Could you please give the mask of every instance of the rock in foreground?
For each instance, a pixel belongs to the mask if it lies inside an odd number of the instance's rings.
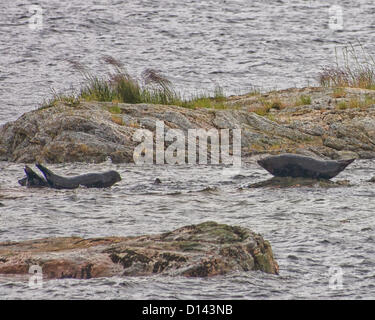
[[[242,227],[225,225],[214,222],[207,222],[196,225],[186,226],[171,232],[155,235],[132,237],[113,237],[84,239],[77,237],[55,238],[49,238],[19,242],[0,242],[0,274],[28,274],[30,266],[39,265],[42,269],[43,277],[48,279],[65,278],[76,278],[85,279],[99,277],[122,276],[141,276],[157,274],[178,275],[193,277],[202,277],[226,274],[231,271],[240,271],[259,270],[269,273],[278,274],[278,264],[274,259],[270,243],[262,238],[262,236]]]

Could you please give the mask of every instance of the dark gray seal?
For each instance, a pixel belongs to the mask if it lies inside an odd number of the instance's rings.
[[[289,153],[276,156],[267,157],[258,161],[257,163],[273,175],[279,177],[301,177],[317,179],[330,179],[336,176],[356,159],[342,160],[320,160],[305,156],[294,154],[287,154]]]
[[[26,165],[24,169],[26,175],[27,176],[19,180],[18,181],[20,185],[30,187],[48,187],[49,185],[47,181],[42,177],[41,177],[36,173],[29,167]]]
[[[115,171],[109,171],[101,173],[90,173],[73,177],[64,177],[54,174],[52,171],[40,164],[35,164],[38,168],[43,174],[46,179],[49,187],[57,189],[74,189],[80,186],[84,186],[90,188],[104,188],[109,187],[121,180],[119,173]]]

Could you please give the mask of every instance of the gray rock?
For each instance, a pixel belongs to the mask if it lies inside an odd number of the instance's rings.
[[[133,162],[133,148],[139,143],[133,141],[133,134],[138,129],[155,130],[156,121],[164,121],[165,131],[171,128],[180,129],[186,134],[188,129],[200,128],[208,130],[212,128],[221,129],[241,129],[241,138],[242,154],[250,156],[262,153],[276,154],[285,152],[315,155],[326,158],[339,159],[349,154],[364,158],[375,158],[375,108],[349,108],[341,111],[336,107],[337,99],[332,98],[333,88],[313,88],[297,88],[271,92],[261,95],[228,97],[228,109],[189,109],[180,107],[148,104],[133,104],[102,102],[82,102],[75,107],[59,103],[53,107],[41,109],[26,113],[19,118],[0,127],[0,160],[20,162],[69,162],[74,161],[101,162],[109,157],[116,162]],[[261,116],[252,111],[264,107],[264,99],[271,101],[276,98],[283,100],[284,107]],[[340,101],[361,97],[363,93],[375,97],[372,91],[349,89],[346,97],[341,97]],[[302,94],[311,96],[312,104],[300,106],[294,104]],[[111,113],[112,108],[116,106],[116,113]]]
[[[202,277],[221,275],[236,271],[246,272],[252,270],[257,270],[276,275],[279,273],[279,266],[274,258],[270,243],[261,236],[248,229],[209,221],[196,225],[189,225],[167,233],[132,237],[111,237],[88,239],[74,237],[38,239],[20,242],[0,242],[0,274],[15,275],[28,274],[30,266],[36,264],[42,266],[43,276],[49,279],[71,278],[86,279],[100,277],[127,276],[151,276],[158,274],[173,276]]]

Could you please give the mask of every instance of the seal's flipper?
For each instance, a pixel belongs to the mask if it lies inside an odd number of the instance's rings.
[[[29,178],[25,177],[23,178],[19,180],[18,179],[18,183],[22,186],[26,186],[27,184],[27,179]]]
[[[47,168],[40,164],[41,163],[36,163],[36,167],[42,172],[45,178],[51,187],[53,185],[53,181],[52,180],[55,175],[54,173]]]
[[[39,163],[36,163],[37,168],[42,172],[50,187],[58,189],[73,189],[79,187],[79,183],[73,183],[68,179],[66,178],[53,173],[53,172],[44,166]]]
[[[40,163],[36,163],[36,167],[41,171],[46,178],[47,178],[46,175],[49,175],[53,174],[49,169],[45,167],[41,164]]]
[[[345,165],[345,167],[352,163],[355,159],[355,158],[351,159],[343,160],[338,160],[338,162],[344,165]]]
[[[343,170],[355,160],[356,159],[350,159],[346,160],[338,160],[338,162],[340,165],[340,166],[339,170],[341,171]]]
[[[47,187],[49,186],[47,181],[34,172],[31,168],[26,165],[24,169],[25,173],[26,173],[26,177],[18,181],[20,185],[30,187]]]

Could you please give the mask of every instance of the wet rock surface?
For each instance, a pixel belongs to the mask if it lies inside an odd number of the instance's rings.
[[[155,235],[132,237],[113,237],[86,239],[77,237],[55,238],[49,238],[19,242],[0,242],[0,274],[28,274],[30,266],[39,265],[42,269],[43,277],[50,279],[61,278],[76,278],[85,279],[99,277],[122,276],[135,276],[159,274],[176,275],[191,277],[204,277],[224,274],[234,271],[243,271],[258,270],[277,275],[279,267],[273,256],[271,245],[262,236],[242,227],[231,226],[210,221],[196,225],[186,226],[171,232]]]
[[[330,181],[332,180],[320,179],[304,178],[300,177],[296,178],[290,177],[273,177],[273,178],[255,183],[247,185],[248,188],[261,188],[265,187],[276,188],[280,188],[303,187],[319,187],[328,188],[335,187],[350,186],[350,182],[346,180]]]
[[[139,142],[133,141],[134,132],[138,129],[155,130],[156,121],[163,121],[166,131],[170,129],[181,129],[186,136],[188,129],[200,128],[208,130],[212,128],[221,129],[241,129],[242,136],[241,143],[243,156],[252,156],[258,154],[298,153],[317,156],[327,159],[362,158],[375,158],[375,90],[344,88],[338,93],[332,88],[309,87],[311,88],[291,89],[266,93],[228,97],[226,103],[227,109],[212,109],[206,108],[192,109],[164,105],[87,102],[81,101],[77,107],[60,103],[53,107],[40,109],[26,113],[15,121],[0,126],[0,160],[31,163],[36,161],[48,163],[77,162],[102,162],[109,158],[116,163],[133,162],[133,149]],[[301,102],[301,97],[308,97],[309,102]],[[267,112],[260,113],[267,106]],[[117,111],[113,114],[113,106]]]

